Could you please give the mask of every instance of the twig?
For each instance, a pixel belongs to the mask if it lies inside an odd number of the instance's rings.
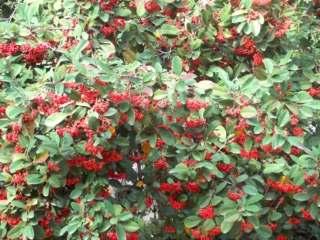
[[[17,9],[17,8],[16,6],[10,17],[9,18],[8,22],[10,23],[12,20],[14,16]],[[20,1],[16,3],[16,5],[19,4]]]
[[[6,62],[8,66],[10,74],[16,85],[16,86],[20,86],[19,85],[16,80],[14,76],[13,70],[12,69],[10,63],[2,52],[0,52],[0,54],[1,54],[3,58]]]

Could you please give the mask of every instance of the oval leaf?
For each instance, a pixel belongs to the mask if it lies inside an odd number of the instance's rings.
[[[63,113],[55,113],[51,114],[47,119],[46,118],[45,125],[49,127],[54,127],[63,121],[68,115],[69,114]]]
[[[246,107],[245,107],[241,109],[240,113],[243,118],[252,118],[256,116],[257,116],[257,111],[254,107],[250,106]]]

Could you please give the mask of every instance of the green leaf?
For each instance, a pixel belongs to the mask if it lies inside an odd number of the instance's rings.
[[[113,217],[115,214],[115,212],[114,207],[110,201],[109,200],[106,200],[105,199],[104,204],[106,208],[111,214]]]
[[[26,178],[28,184],[40,184],[41,182],[42,176],[39,174],[30,174],[32,175],[28,175]]]
[[[108,22],[109,18],[109,14],[106,12],[100,11],[99,14],[99,16],[103,22]]]
[[[196,87],[201,88],[206,90],[215,88],[216,84],[213,82],[209,80],[204,80],[197,82],[195,85]]]
[[[123,137],[119,135],[117,135],[117,137],[112,140],[112,143],[118,145],[118,146],[127,147],[129,146],[129,142],[128,139]]]
[[[240,115],[244,118],[252,118],[256,116],[257,116],[257,111],[254,107],[250,106],[249,106],[242,108],[240,111]]]
[[[233,227],[234,223],[232,222],[223,221],[221,225],[221,232],[224,233],[228,233],[231,229]]]
[[[3,118],[4,119],[0,119],[0,129],[4,129],[6,127],[10,125],[11,121],[9,119]]]
[[[54,176],[51,176],[49,179],[49,183],[52,187],[57,188],[58,188],[62,185],[61,184],[58,178]]]
[[[292,8],[288,8],[286,9],[282,12],[282,14],[283,16],[288,17],[289,17],[295,14],[296,11]]]
[[[130,221],[131,222],[123,223],[122,224],[122,225],[127,232],[134,232],[138,231],[140,227],[139,226],[136,222]]]
[[[256,231],[259,235],[260,236],[264,238],[268,238],[267,239],[271,237],[272,236],[272,232],[270,228],[266,226],[262,225],[257,229],[256,230]]]
[[[33,227],[34,233],[36,237],[36,239],[44,239],[46,238],[46,234],[42,227],[41,227],[37,225],[36,225],[34,226]]]
[[[172,67],[173,71],[176,75],[180,76],[182,72],[182,62],[180,58],[181,57],[176,56],[174,58],[173,56],[172,63]]]
[[[25,222],[21,222],[18,224],[7,233],[7,237],[10,239],[18,239],[23,232],[24,230]]]
[[[37,164],[45,162],[48,158],[49,157],[49,153],[47,151],[43,151],[45,152],[42,152],[38,154],[37,154],[36,158],[35,158],[33,163],[36,163]]]
[[[244,174],[236,178],[236,182],[238,183],[243,182],[248,179],[249,176],[246,174]]]
[[[292,145],[297,147],[300,148],[304,147],[303,143],[304,141],[303,137],[295,136],[290,136],[288,137],[287,138],[288,142]]]
[[[202,197],[199,201],[199,206],[200,208],[204,208],[210,203],[211,199],[211,197],[209,196],[206,196]]]
[[[248,9],[252,6],[252,2],[254,1],[251,0],[241,0],[240,5],[240,7],[244,7],[243,6],[247,9]]]
[[[100,126],[99,120],[94,116],[91,116],[89,119],[88,124],[89,128],[94,131],[96,131]]]
[[[204,222],[203,226],[204,230],[209,230],[214,228],[215,227],[215,223],[213,219],[208,219]]]
[[[317,203],[315,202],[311,204],[310,209],[311,216],[313,219],[317,219],[319,214],[319,208]]]
[[[13,119],[11,118],[14,118],[23,112],[27,110],[26,109],[22,107],[12,106],[11,105],[7,107],[6,110],[6,114],[9,118]]]
[[[81,41],[77,46],[75,49],[73,54],[75,55],[73,56],[78,56],[81,52],[82,51],[88,46],[89,42],[88,40],[83,40],[85,41]]]
[[[118,238],[118,240],[126,240],[126,233],[123,226],[121,224],[117,224],[116,227],[116,235]]]
[[[14,173],[19,170],[24,168],[24,161],[20,160],[16,161],[15,161],[10,164],[10,173]]]
[[[123,50],[123,55],[127,63],[132,63],[137,59],[136,55],[133,51],[129,50],[125,50],[124,52]]]
[[[112,225],[111,226],[110,220],[104,220],[99,228],[99,232],[103,232],[102,233],[107,231]]]
[[[287,110],[283,110],[285,111],[282,111],[279,117],[278,122],[278,126],[281,127],[285,126],[291,119],[290,116],[289,112]]]
[[[198,39],[195,41],[191,41],[190,45],[190,49],[193,51],[194,51],[201,47],[202,43],[203,43],[202,40]]]
[[[11,157],[9,156],[0,156],[0,163],[6,164],[11,162]]]
[[[114,108],[109,108],[105,114],[104,112],[104,116],[108,116],[106,117],[111,116],[112,116],[116,114],[117,112],[118,111]]]
[[[260,224],[259,222],[259,218],[253,215],[254,216],[248,216],[248,219],[252,225],[253,225],[255,229],[259,228]]]
[[[135,117],[135,113],[132,107],[131,106],[127,112],[128,119],[128,123],[131,125],[134,125]]]
[[[75,199],[81,196],[82,192],[82,189],[81,188],[77,188],[71,191],[73,192],[70,193],[70,197],[71,199]]]
[[[282,216],[282,214],[276,211],[273,211],[271,216],[271,220],[274,221],[275,221],[279,220]]]
[[[257,188],[251,185],[246,185],[244,186],[243,187],[243,191],[248,194],[251,195],[256,195],[258,194],[258,190],[256,189]]]
[[[307,141],[308,146],[316,146],[320,145],[320,136],[313,136],[315,137],[310,137]]]
[[[164,128],[160,128],[158,131],[159,134],[161,139],[169,146],[173,146],[175,144],[176,140],[173,134],[168,130]]]
[[[267,74],[263,69],[259,68],[253,68],[253,74],[257,79],[262,81],[263,80],[267,80]]]
[[[144,1],[140,0],[138,4],[137,5],[137,15],[140,17],[144,15],[146,11],[145,7],[144,6]]]
[[[272,74],[274,66],[274,64],[272,60],[268,58],[265,58],[263,61],[265,65],[266,70],[268,74]]]
[[[235,210],[231,210],[226,213],[224,217],[224,221],[229,222],[234,222],[238,220],[241,215],[240,215],[239,211],[234,209]]]
[[[295,194],[293,198],[298,201],[306,201],[310,199],[310,197],[311,197],[309,193],[298,193],[296,194]]]
[[[279,173],[283,171],[283,169],[280,165],[276,164],[266,164],[264,165],[265,167],[263,171],[264,174],[277,173]]]
[[[131,12],[129,9],[125,9],[119,8],[115,11],[115,14],[118,16],[125,17],[130,16]]]
[[[184,81],[180,80],[177,84],[176,86],[176,90],[180,92],[185,92],[186,90],[186,85]]]
[[[212,67],[214,68],[210,68],[212,72],[218,73],[218,75],[221,79],[222,80],[226,83],[228,83],[230,80],[228,73],[223,69],[220,67]]]
[[[212,13],[208,12],[210,11],[205,10],[202,15],[202,19],[205,24],[207,25],[211,22],[212,18]]]
[[[160,34],[166,35],[170,35],[177,36],[181,33],[180,32],[178,28],[176,26],[167,24],[163,24],[160,29]]]
[[[273,149],[277,149],[277,148],[282,146],[285,142],[286,141],[285,138],[278,134],[275,134],[272,138],[272,145]]]
[[[203,219],[197,216],[187,216],[189,217],[185,218],[184,223],[185,226],[189,228],[192,228],[198,225],[202,220]]]
[[[71,234],[72,234],[77,231],[79,226],[77,225],[79,224],[69,224],[67,227],[68,233]]]
[[[214,132],[217,136],[218,134],[220,138],[224,139],[226,138],[226,134],[227,134],[225,129],[224,127],[220,125],[220,126],[217,127],[214,131]]]
[[[33,228],[31,225],[28,225],[24,230],[24,232],[25,236],[29,238],[30,239],[34,239],[35,235]]]
[[[45,125],[49,127],[54,127],[63,121],[68,115],[69,114],[63,113],[55,113],[51,114],[47,119],[46,118]]]
[[[166,92],[161,90],[158,90],[154,92],[154,96],[153,99],[155,100],[159,100],[163,99],[167,97],[167,93]]]
[[[258,20],[253,20],[255,21],[250,21],[250,24],[251,30],[254,36],[258,36],[260,32],[261,28],[261,26]]]
[[[231,10],[231,6],[230,4],[226,4],[221,10],[220,12],[220,16],[221,22],[225,22],[229,20],[231,16],[230,12]]]
[[[125,221],[131,219],[133,217],[132,213],[125,211],[127,212],[122,212],[119,216],[119,220],[121,221]]]

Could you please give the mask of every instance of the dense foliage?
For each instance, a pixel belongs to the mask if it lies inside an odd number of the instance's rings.
[[[319,1],[257,0],[207,1],[183,0],[122,1],[116,0],[25,0],[14,3],[1,0],[2,16],[0,24],[0,219],[0,239],[90,239],[94,240],[155,239],[274,239],[278,240],[320,238],[319,216],[320,98],[319,42],[320,5]],[[153,218],[149,221],[143,221],[150,212]]]

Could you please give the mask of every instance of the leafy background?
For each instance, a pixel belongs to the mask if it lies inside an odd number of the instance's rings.
[[[0,167],[0,235],[2,239],[285,239],[319,239],[319,119],[319,22],[318,1],[237,0],[227,1],[116,1],[72,1],[26,0],[13,3],[6,1],[0,2],[2,9],[0,27],[0,126],[1,132]],[[145,223],[143,218],[151,213],[155,218]]]

